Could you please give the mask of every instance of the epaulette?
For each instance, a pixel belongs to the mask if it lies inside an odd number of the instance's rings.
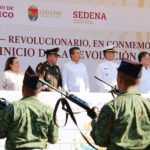
[[[45,66],[44,62],[40,62],[38,65],[37,70],[41,70],[44,66],[45,68]]]
[[[54,65],[58,68],[60,67],[58,65]]]

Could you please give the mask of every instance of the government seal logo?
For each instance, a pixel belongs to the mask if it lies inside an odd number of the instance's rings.
[[[28,10],[28,16],[31,21],[36,21],[38,18],[38,10],[36,6],[33,5],[29,7]]]

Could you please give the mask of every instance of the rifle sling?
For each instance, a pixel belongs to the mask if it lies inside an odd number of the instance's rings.
[[[96,150],[99,150],[94,146],[93,146],[87,138],[82,132],[79,128],[73,112],[72,111],[72,110],[69,104],[65,98],[60,98],[57,102],[54,109],[53,119],[56,126],[59,127],[60,127],[57,122],[56,119],[56,115],[60,102],[62,103],[62,109],[66,111],[66,117],[64,125],[61,127],[64,127],[67,123],[69,115],[70,115],[71,118],[79,131],[82,136],[89,145]]]

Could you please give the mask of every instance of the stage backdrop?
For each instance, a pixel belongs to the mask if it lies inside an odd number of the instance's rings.
[[[117,52],[115,59],[116,63],[119,63],[121,58],[125,57],[131,60],[137,60],[137,56],[140,51],[149,51],[150,47],[150,21],[148,17],[150,13],[150,0],[84,0],[80,1],[74,0],[12,0],[14,1],[6,0],[0,0],[0,56],[1,60],[0,67],[0,74],[3,70],[6,59],[11,56],[17,56],[20,62],[20,69],[24,72],[28,65],[31,65],[34,69],[38,63],[45,61],[44,51],[49,48],[58,47],[60,48],[60,57],[57,64],[61,67],[70,60],[70,57],[68,51],[70,47],[77,46],[81,48],[81,61],[86,65],[90,82],[90,87],[92,92],[96,92],[96,86],[94,77],[96,66],[104,61],[102,50],[106,45],[114,44],[116,48]]]

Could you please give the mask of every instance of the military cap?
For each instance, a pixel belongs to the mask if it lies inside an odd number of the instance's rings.
[[[45,52],[46,55],[51,54],[56,54],[57,56],[61,56],[58,54],[59,48],[54,48],[52,49],[47,49]]]
[[[116,52],[115,48],[114,50],[114,45],[110,45],[106,47],[103,49],[104,54],[106,52]]]
[[[135,78],[140,78],[142,74],[142,69],[143,65],[139,63],[125,59],[124,58],[121,62],[120,67],[119,65],[118,71],[125,73]]]
[[[42,85],[42,84],[39,80],[40,76],[35,72],[34,71],[30,66],[29,66],[25,72],[23,83],[24,85],[30,88],[36,90],[34,89],[38,89],[43,86]]]

